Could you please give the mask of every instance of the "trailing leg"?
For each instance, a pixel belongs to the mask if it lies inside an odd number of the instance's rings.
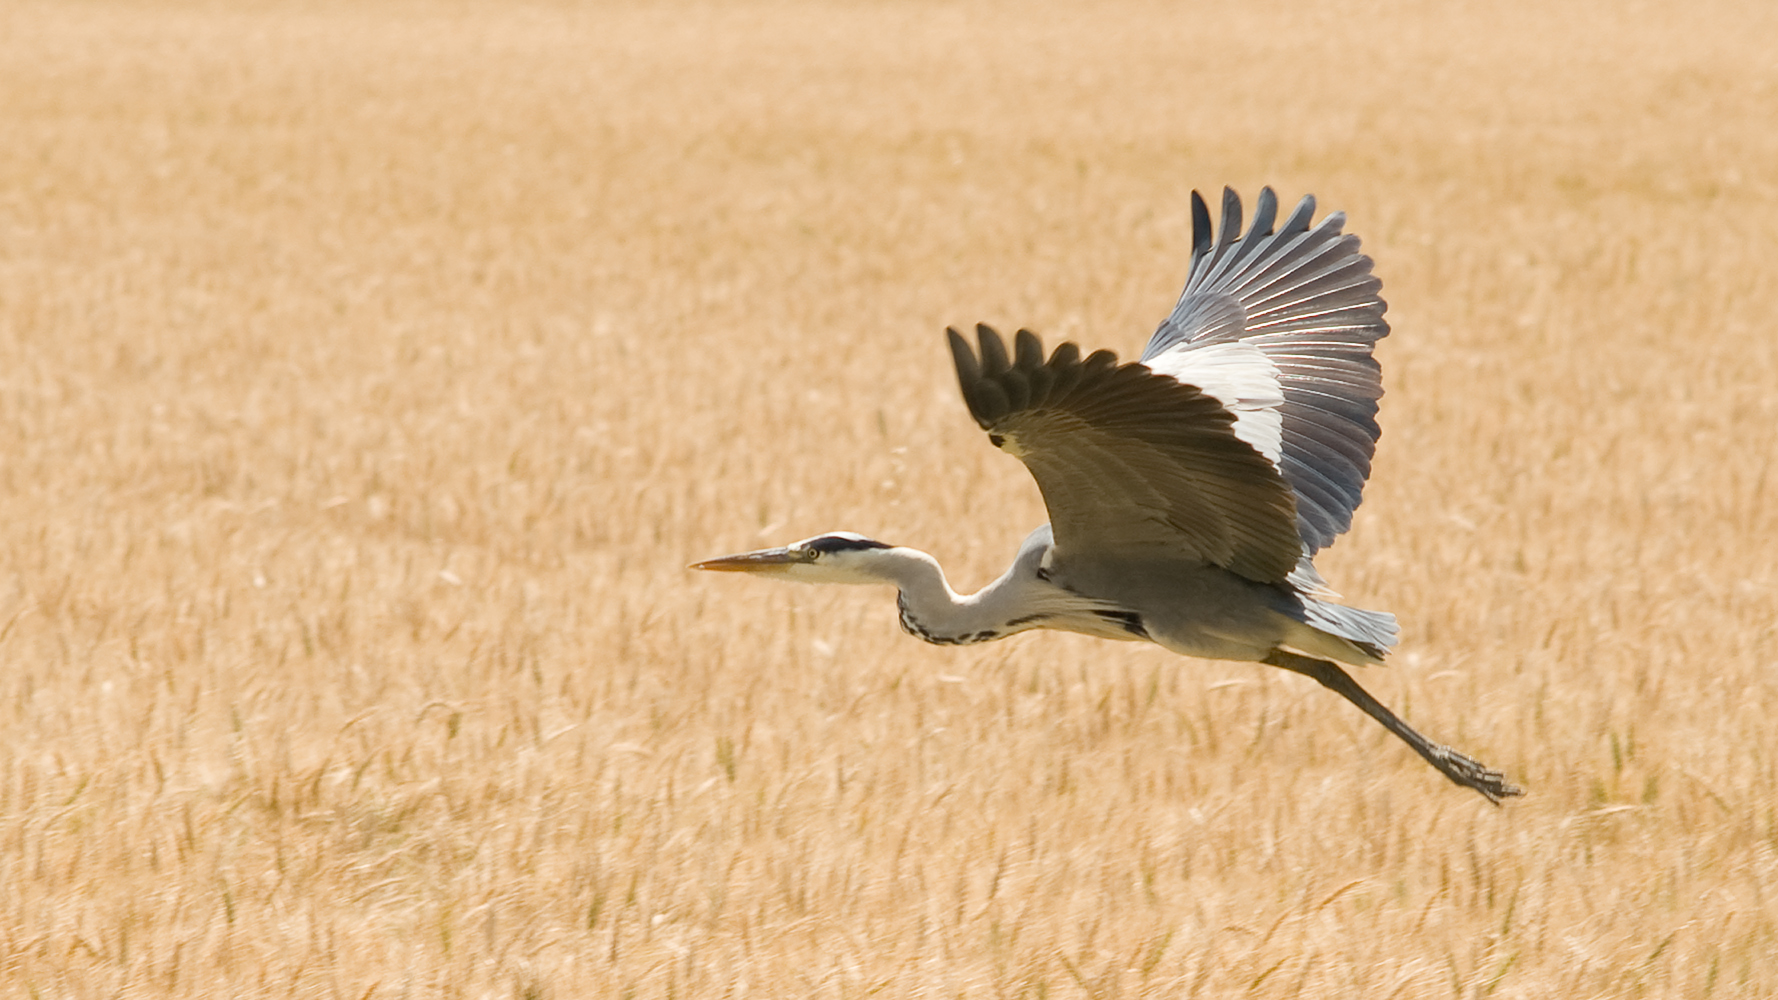
[[[1507,782],[1504,775],[1449,747],[1434,743],[1421,735],[1363,689],[1344,669],[1332,662],[1274,649],[1262,662],[1310,677],[1353,703],[1414,749],[1420,756],[1455,783],[1473,789],[1498,805],[1504,797],[1523,795],[1522,789]]]

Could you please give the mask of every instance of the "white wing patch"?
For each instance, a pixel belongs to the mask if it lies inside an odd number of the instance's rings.
[[[1193,386],[1214,397],[1235,416],[1234,434],[1267,458],[1276,467],[1280,462],[1282,439],[1282,407],[1284,400],[1278,368],[1261,349],[1245,341],[1198,345],[1181,344],[1143,362],[1156,372]]]

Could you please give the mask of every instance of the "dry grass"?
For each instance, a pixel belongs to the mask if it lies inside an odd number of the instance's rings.
[[[778,3],[731,5],[17,3],[0,10],[0,992],[9,996],[1745,997],[1778,995],[1778,478],[1777,22],[1767,3],[1352,2],[1200,6]],[[1401,614],[1403,654],[1366,683],[1420,726],[1515,774],[1531,794],[1501,810],[1449,784],[1343,702],[1282,672],[1044,634],[966,650],[928,648],[897,633],[890,595],[693,576],[686,561],[844,526],[934,550],[970,586],[995,574],[1042,509],[1022,469],[984,445],[956,397],[939,331],[979,319],[1134,352],[1184,278],[1189,190],[1228,183],[1347,210],[1383,274],[1397,336],[1384,343],[1386,432],[1368,505],[1323,567],[1353,602]]]

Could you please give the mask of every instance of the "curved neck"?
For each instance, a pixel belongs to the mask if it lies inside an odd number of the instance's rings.
[[[920,550],[900,547],[884,551],[871,567],[872,574],[899,588],[898,603],[902,627],[915,636],[940,644],[984,642],[1031,628],[1048,616],[1035,610],[1042,602],[1033,599],[1032,587],[1047,587],[1029,573],[1022,573],[1018,561],[1002,576],[975,593],[962,596],[951,587],[937,559]]]
[[[937,559],[923,551],[907,547],[895,547],[874,555],[865,569],[869,576],[897,587],[905,618],[908,609],[915,609],[922,619],[936,621],[948,619],[970,604],[974,595],[964,596],[953,589]]]

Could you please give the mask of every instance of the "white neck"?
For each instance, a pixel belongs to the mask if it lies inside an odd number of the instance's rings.
[[[957,644],[987,641],[1035,626],[1030,623],[1015,623],[1020,618],[1018,593],[1024,590],[1010,572],[973,594],[959,595],[950,585],[941,566],[930,554],[911,548],[886,549],[877,563],[889,580],[897,586],[901,625],[906,631],[936,644]]]
[[[1040,627],[1078,631],[1110,638],[1136,638],[1120,620],[1104,618],[1099,612],[1113,608],[1050,583],[1040,571],[1049,546],[1046,531],[1040,540],[1035,534],[1003,575],[974,594],[960,595],[952,588],[935,557],[917,549],[897,547],[858,553],[848,568],[857,571],[851,582],[881,582],[896,585],[903,629],[928,641],[945,645],[984,642]]]

